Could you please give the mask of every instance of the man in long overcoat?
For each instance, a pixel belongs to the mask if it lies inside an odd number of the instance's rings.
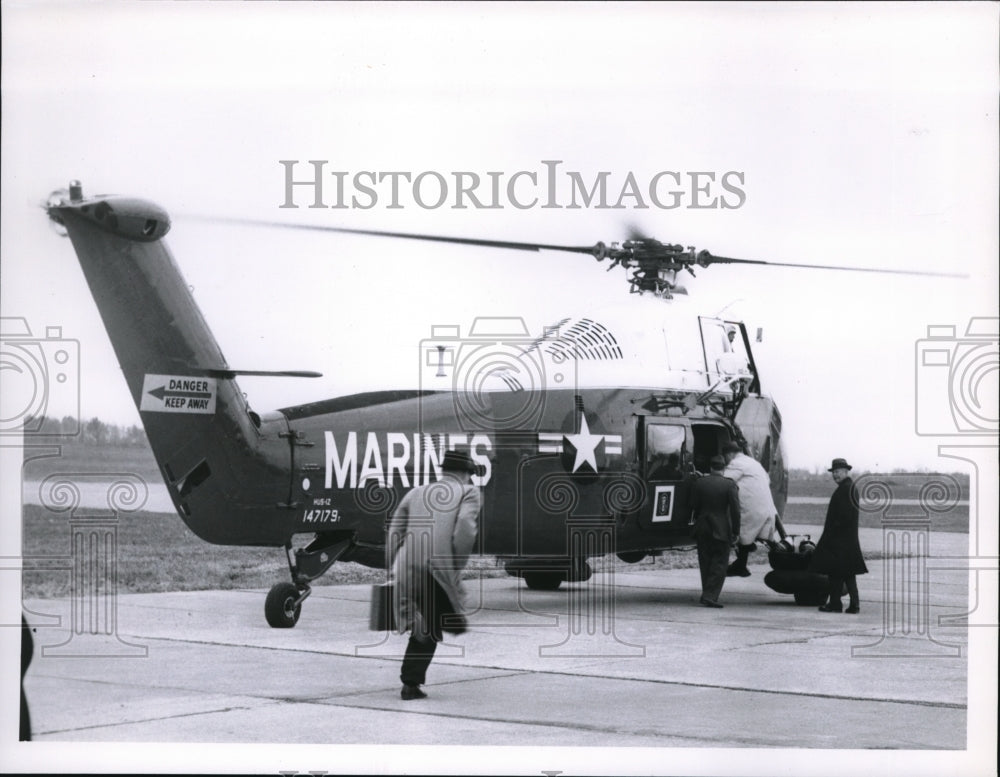
[[[868,572],[860,546],[859,537],[859,499],[857,489],[849,474],[852,467],[842,458],[835,458],[829,470],[837,486],[830,500],[822,534],[817,544],[811,560],[810,571],[827,575],[829,579],[829,597],[827,602],[818,609],[823,612],[843,612],[841,597],[845,583],[850,599],[846,613],[859,613],[859,597],[856,576]]]
[[[404,496],[393,515],[388,529],[387,548],[391,578],[393,582],[393,606],[397,633],[411,632],[399,676],[402,682],[401,698],[405,700],[424,698],[427,694],[420,689],[438,644],[443,638],[442,631],[459,635],[466,630],[463,587],[460,576],[474,547],[481,503],[479,490],[470,481],[477,468],[467,453],[447,450],[442,461],[442,478],[437,482],[414,488]]]
[[[710,474],[699,478],[692,483],[690,495],[691,518],[693,522],[692,533],[696,539],[702,586],[701,604],[707,607],[720,608],[724,606],[718,602],[725,580],[730,546],[737,541],[740,531],[740,509],[737,483],[721,475],[726,465],[723,456],[714,456],[710,461]]]
[[[750,576],[747,561],[757,539],[770,541],[773,537],[777,512],[770,489],[770,477],[758,461],[745,454],[736,442],[728,442],[723,449],[727,465],[722,475],[733,480],[738,485],[741,518],[739,542],[736,552],[736,559],[727,570],[727,576]]]

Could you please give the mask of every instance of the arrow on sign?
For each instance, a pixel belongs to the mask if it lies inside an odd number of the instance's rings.
[[[171,390],[167,390],[165,386],[161,386],[148,392],[149,394],[162,401],[167,397],[181,397],[199,399],[207,399],[212,397],[212,392],[206,392],[181,391]]]
[[[140,407],[141,412],[214,414],[218,390],[216,379],[207,377],[193,377],[189,375],[167,375],[145,374],[144,379]]]

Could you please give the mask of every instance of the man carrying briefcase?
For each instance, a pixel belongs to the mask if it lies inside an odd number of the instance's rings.
[[[425,698],[427,694],[420,689],[443,633],[462,634],[467,628],[464,607],[464,590],[460,578],[475,544],[481,502],[479,490],[470,483],[477,467],[467,453],[447,450],[442,461],[442,478],[437,482],[414,488],[403,497],[390,522],[386,546],[393,591],[392,602],[396,633],[411,632],[400,674],[402,683],[401,698],[405,700]]]

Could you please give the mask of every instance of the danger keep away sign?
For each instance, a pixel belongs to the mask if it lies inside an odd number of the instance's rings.
[[[217,382],[215,378],[145,374],[140,410],[153,412],[213,414],[216,408]]]

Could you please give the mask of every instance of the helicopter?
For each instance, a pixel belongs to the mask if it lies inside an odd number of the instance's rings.
[[[48,216],[70,239],[139,414],[170,499],[182,521],[202,540],[218,545],[284,548],[291,579],[273,585],[264,602],[265,619],[272,628],[294,628],[313,583],[340,560],[384,568],[386,525],[406,489],[438,480],[445,451],[464,449],[478,465],[472,482],[483,490],[477,553],[495,557],[531,590],[555,590],[564,582],[585,582],[593,574],[587,559],[613,554],[630,564],[673,547],[692,545],[687,487],[729,441],[764,465],[780,519],[787,501],[788,471],[782,439],[782,417],[774,400],[763,391],[745,323],[696,313],[678,277],[715,264],[780,264],[719,256],[635,234],[621,243],[562,246],[331,227],[276,224],[301,229],[529,251],[571,251],[626,270],[633,312],[559,319],[539,334],[529,334],[520,319],[479,317],[466,333],[459,327],[437,327],[420,342],[420,387],[365,392],[259,413],[250,406],[235,380],[241,376],[320,377],[317,372],[241,370],[229,366],[165,242],[172,220],[163,208],[146,200],[114,195],[85,196],[78,180],[53,193],[45,204]]]

